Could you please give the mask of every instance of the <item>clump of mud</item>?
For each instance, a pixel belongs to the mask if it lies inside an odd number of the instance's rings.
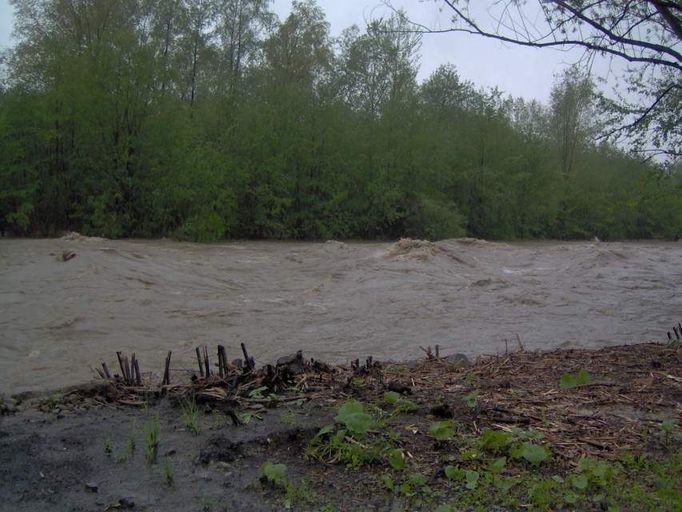
[[[61,240],[69,241],[90,242],[102,242],[107,240],[101,237],[91,237],[83,235],[77,232],[66,232],[61,238]]]
[[[407,260],[411,259],[414,260],[425,261],[438,254],[439,249],[433,242],[422,240],[407,238],[402,238],[390,247],[385,256],[390,259]]]

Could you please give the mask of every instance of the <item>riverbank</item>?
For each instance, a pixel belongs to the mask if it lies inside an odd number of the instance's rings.
[[[162,394],[155,376],[144,377],[140,386],[108,381],[6,405],[0,423],[0,510],[263,510],[478,510],[680,510],[682,499],[682,348],[661,344],[642,344],[601,349],[539,352],[516,351],[468,362],[463,358],[430,358],[407,364],[377,363],[371,360],[331,368],[294,358],[272,368],[246,372],[231,368],[224,379],[175,375]]]

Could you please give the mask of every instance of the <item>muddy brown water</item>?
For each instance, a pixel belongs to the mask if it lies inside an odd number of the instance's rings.
[[[515,349],[517,333],[526,349],[548,349],[556,347],[592,347],[664,339],[666,330],[682,319],[682,243],[496,243],[473,240],[453,240],[399,252],[389,243],[353,243],[235,242],[205,245],[160,241],[114,241],[76,237],[70,240],[0,240],[0,392],[16,392],[53,388],[81,382],[95,375],[91,367],[104,360],[113,368],[116,350],[138,353],[143,371],[161,371],[166,351],[173,350],[173,368],[193,367],[195,345],[224,343],[231,358],[240,356],[239,343],[244,341],[261,364],[301,349],[309,356],[337,362],[370,355],[380,359],[409,359],[421,356],[420,346],[440,344],[444,353],[461,352],[470,355],[504,352],[506,338]],[[66,263],[58,260],[63,251],[74,251],[77,256]]]

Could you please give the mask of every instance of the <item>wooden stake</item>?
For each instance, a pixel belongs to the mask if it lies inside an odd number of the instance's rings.
[[[173,351],[169,351],[166,358],[165,363],[164,378],[163,376],[162,386],[165,385],[169,385],[170,383],[170,368],[169,370],[172,352]]]
[[[131,374],[131,384],[136,384],[135,366],[136,362],[136,354],[132,353],[130,364]]]
[[[132,357],[133,362],[132,364],[135,384],[138,386],[141,386],[141,374],[139,366],[139,362],[136,358],[134,353]]]
[[[521,341],[521,339],[518,333],[516,333],[516,338],[518,345],[519,351],[521,352],[525,352],[525,349]]]
[[[203,349],[204,353],[204,357],[205,375],[207,378],[211,376],[210,365],[208,349],[206,345],[204,345]]]
[[[221,378],[227,377],[228,369],[226,355],[225,347],[222,345],[218,345],[218,353],[219,369]]]
[[[246,347],[244,343],[241,343],[241,346],[245,361],[245,366],[247,369],[247,371],[253,370],[255,365],[253,360],[249,355],[247,351]]]
[[[123,360],[125,367],[125,374],[126,384],[130,385],[131,383],[132,385],[132,377],[129,359],[126,355],[123,355]]]
[[[111,379],[112,378],[107,365],[106,362],[102,362],[101,364],[105,375],[107,379]]]
[[[121,375],[124,382],[125,383],[127,383],[126,378],[126,373],[122,353],[119,351],[116,352],[121,371]]]
[[[196,351],[197,359],[201,377],[204,377],[204,373],[203,369],[201,356],[199,347],[196,347]]]

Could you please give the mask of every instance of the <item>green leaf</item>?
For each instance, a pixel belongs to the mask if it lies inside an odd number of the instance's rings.
[[[497,459],[488,466],[489,471],[495,474],[499,473],[504,469],[506,465],[507,459],[506,457],[502,457]]]
[[[606,461],[588,457],[582,457],[578,463],[578,471],[587,476],[588,479],[593,482],[600,485],[605,485],[612,476],[616,470],[616,467]]]
[[[513,456],[516,458],[522,458],[534,466],[538,465],[549,458],[550,454],[548,450],[542,446],[537,445],[529,442],[525,442],[514,450]]]
[[[510,433],[504,431],[485,429],[481,434],[478,441],[478,444],[481,449],[493,452],[498,452],[506,448],[512,437]]]
[[[447,420],[445,421],[440,421],[431,423],[430,432],[431,434],[436,440],[441,441],[450,440],[454,438],[455,433],[454,424],[452,421]]]
[[[398,413],[412,413],[418,410],[418,406],[410,400],[409,400],[402,397],[396,406],[395,411]]]
[[[406,496],[410,496],[414,495],[414,489],[410,482],[406,481],[401,484],[399,488],[401,493],[402,494]]]
[[[393,391],[389,391],[384,393],[384,400],[389,404],[394,406],[397,413],[410,413],[415,411],[418,409],[417,405],[413,402],[407,399],[398,393]]]
[[[398,470],[402,470],[405,466],[405,457],[404,452],[400,449],[394,449],[389,452],[389,463],[393,469]]]
[[[389,473],[385,473],[381,475],[382,484],[383,483],[387,490],[393,492],[395,488],[395,484],[393,479],[391,475]]]
[[[471,460],[479,459],[482,455],[482,454],[479,450],[473,449],[469,449],[467,450],[463,450],[460,454],[462,458],[462,459]]]
[[[665,419],[667,420],[662,421],[660,425],[660,429],[665,432],[671,432],[675,430],[676,428],[676,424],[674,420],[670,419]]]
[[[267,481],[276,485],[284,486],[287,480],[286,473],[287,475],[287,466],[284,464],[274,464],[270,462],[266,462],[261,468],[261,473],[262,477]]]
[[[583,474],[578,475],[574,475],[571,480],[571,483],[574,488],[581,491],[587,489],[589,482],[588,477]]]
[[[369,414],[365,413],[363,404],[355,400],[348,400],[340,407],[335,419],[338,422],[344,424],[347,429],[352,433],[355,434],[363,435],[376,426],[376,422]]]
[[[479,472],[471,470],[466,470],[465,472],[466,488],[470,490],[475,490],[478,485],[479,478],[480,476]]]
[[[566,373],[561,376],[560,381],[560,387],[565,389],[576,388],[574,387],[585,385],[590,383],[592,379],[591,376],[587,370],[581,369],[580,371],[574,374],[572,373]]]
[[[478,405],[478,401],[479,391],[475,390],[464,395],[463,400],[467,406],[471,409],[475,409]]]
[[[389,391],[384,393],[384,400],[388,403],[392,405],[396,405],[400,400],[402,396],[398,393],[393,391]]]
[[[569,491],[564,494],[564,501],[569,504],[574,504],[578,502],[579,500],[579,496],[572,492]]]
[[[333,425],[327,425],[323,427],[322,427],[318,433],[319,436],[321,436],[329,434],[334,432],[335,430],[335,426]]]
[[[409,475],[408,480],[412,485],[416,486],[420,486],[425,485],[428,481],[427,477],[424,475],[420,473],[413,473]]]
[[[514,486],[516,482],[512,479],[498,478],[496,479],[495,480],[495,485],[498,489],[504,493],[506,493]]]
[[[445,474],[448,479],[453,481],[457,481],[461,480],[465,478],[465,471],[457,466],[448,465],[444,469]]]

